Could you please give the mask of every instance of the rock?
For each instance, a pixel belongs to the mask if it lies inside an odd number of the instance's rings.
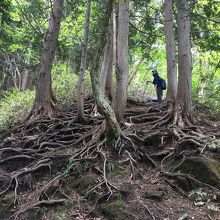
[[[15,197],[15,196],[14,192],[10,192],[6,194],[1,200],[3,202],[9,205],[14,201]]]
[[[165,194],[163,191],[152,191],[148,192],[145,192],[144,196],[146,199],[150,199],[158,201],[162,201],[162,199]]]
[[[184,160],[182,164],[175,169],[175,171],[181,171],[181,172],[193,175],[194,177],[200,181],[211,185],[220,189],[220,162],[210,158],[200,157],[189,157]]]
[[[126,219],[127,220],[131,219],[129,215],[125,212],[124,208],[125,208],[124,202],[121,200],[116,200],[109,203],[105,203],[100,205],[100,208],[105,217],[110,220],[122,220]]]
[[[64,213],[54,213],[53,218],[52,216],[51,220],[70,220],[69,217],[68,219]]]
[[[0,202],[0,215],[1,217],[4,216],[7,211],[7,206],[6,206]]]
[[[178,186],[179,187],[185,191],[187,192],[191,190],[192,190],[191,184],[190,183],[186,177],[177,176],[175,180],[175,181]]]
[[[8,193],[4,196],[4,197],[0,199],[0,216],[3,217],[3,216],[9,214],[6,212],[10,211],[8,209],[8,206],[12,204],[15,198],[14,192],[10,192]]]

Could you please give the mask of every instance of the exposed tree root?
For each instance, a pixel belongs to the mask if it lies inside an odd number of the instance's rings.
[[[23,122],[30,120],[44,118],[42,117],[47,117],[52,118],[58,114],[58,112],[56,112],[56,110],[53,104],[51,103],[46,106],[42,106],[37,104],[34,104],[32,108],[26,117]]]
[[[13,217],[14,219],[15,220],[19,217],[18,216],[22,214],[23,213],[27,212],[27,211],[36,207],[38,207],[42,205],[55,205],[64,203],[67,200],[63,199],[58,199],[60,200],[43,200],[35,203],[27,207],[26,207],[18,212],[13,216],[11,218]]]
[[[182,173],[176,173],[164,172],[160,174],[162,175],[162,176],[174,178],[179,176],[184,177],[193,182],[200,185],[200,186],[204,186],[209,188],[213,190],[214,191],[219,193],[220,191],[219,189],[208,184],[200,181],[195,178],[192,176],[188,174]]]
[[[15,219],[29,210],[42,205],[54,205],[65,202],[69,196],[61,192],[59,188],[60,183],[67,173],[77,177],[79,164],[89,163],[89,172],[97,176],[97,183],[85,193],[84,198],[88,198],[99,190],[101,195],[97,198],[96,203],[104,198],[109,199],[120,193],[124,193],[123,189],[112,183],[108,176],[107,168],[114,157],[120,158],[120,163],[128,164],[130,171],[130,179],[135,179],[137,175],[141,175],[138,166],[138,162],[143,162],[153,168],[160,168],[161,175],[168,183],[170,178],[174,178],[178,175],[182,175],[199,184],[207,187],[211,186],[200,182],[194,178],[185,174],[173,173],[166,172],[167,168],[174,160],[182,158],[192,154],[200,154],[207,150],[215,147],[219,143],[215,136],[203,133],[198,130],[194,127],[180,127],[173,123],[174,118],[170,109],[157,109],[153,106],[149,105],[144,109],[142,108],[138,110],[138,116],[135,111],[131,109],[126,112],[126,121],[131,123],[131,127],[125,127],[122,131],[120,136],[115,143],[113,148],[109,148],[104,135],[105,127],[102,116],[91,117],[92,109],[92,103],[89,99],[85,104],[85,113],[87,120],[85,125],[72,121],[76,114],[76,109],[74,106],[53,118],[46,118],[29,121],[13,130],[2,142],[0,146],[0,165],[4,171],[4,175],[0,175],[0,182],[4,184],[0,188],[0,198],[10,192],[14,192],[14,203],[16,212],[11,216]],[[32,185],[37,186],[39,173],[45,173],[50,176],[35,192],[34,200],[21,205],[20,194],[24,185],[23,178],[27,182],[30,192],[35,191]],[[152,146],[158,149],[167,150],[165,156],[161,153],[162,160],[160,165],[154,158],[148,148]],[[176,187],[176,188],[182,195],[186,194]],[[62,168],[66,168],[61,173],[57,174]],[[153,214],[148,211],[153,220]],[[211,190],[217,190],[212,187]]]

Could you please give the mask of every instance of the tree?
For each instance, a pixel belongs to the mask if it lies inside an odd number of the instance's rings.
[[[83,86],[84,80],[84,76],[86,67],[87,59],[88,42],[90,25],[90,10],[91,0],[87,0],[86,7],[86,16],[84,30],[84,38],[82,44],[81,64],[80,67],[80,74],[78,82],[77,91],[77,113],[76,120],[79,121],[85,121],[84,108],[84,103],[83,92],[84,84]]]
[[[116,81],[117,79],[116,90],[115,95],[113,101],[113,106],[118,122],[123,122],[124,114],[126,106],[127,100],[127,95],[128,73],[128,46],[129,24],[129,0],[119,1],[118,12],[118,20],[117,25],[118,23],[117,32],[117,47],[116,54],[117,52],[116,59]]]
[[[51,81],[51,74],[52,66],[55,55],[60,27],[60,23],[62,15],[63,7],[63,0],[53,0],[53,5],[51,14],[49,22],[49,26],[44,38],[44,45],[40,64],[40,68],[37,80],[36,86],[36,90],[35,101],[31,111],[26,119],[28,119],[33,116],[42,116],[47,115],[52,116],[54,113],[54,98],[52,94]]]
[[[111,53],[108,67],[107,75],[105,83],[105,92],[106,98],[107,96],[109,100],[112,100],[113,98],[113,90],[112,83],[113,67],[113,47],[112,47],[110,53]],[[112,46],[114,45],[110,45]]]
[[[166,47],[166,53],[167,67],[168,85],[166,98],[166,102],[168,105],[176,103],[175,102],[175,101],[177,90],[177,73],[176,62],[175,53],[175,49],[174,30],[173,32],[174,27],[173,23],[172,6],[173,1],[171,0],[165,0],[164,5],[164,13],[165,27]]]
[[[109,146],[113,146],[116,140],[119,138],[121,130],[116,118],[115,114],[106,97],[104,93],[105,82],[102,81],[101,78],[104,73],[102,71],[108,69],[104,68],[103,67],[101,72],[100,69],[101,58],[102,58],[107,40],[108,36],[108,29],[112,12],[113,5],[113,1],[112,0],[108,0],[106,4],[106,11],[103,16],[101,30],[102,28],[102,32],[100,36],[98,47],[96,55],[94,59],[94,65],[90,73],[91,77],[93,96],[94,98],[99,111],[104,117],[105,119],[105,125],[104,129],[106,138],[106,142]]]
[[[191,125],[190,121],[192,121],[192,114],[191,110],[192,100],[191,95],[192,97],[192,59],[191,54],[190,31],[190,23],[189,10],[188,12],[189,6],[186,0],[176,0],[177,12],[177,23],[178,45],[178,74],[179,72],[178,79],[178,89],[176,101],[175,106],[175,114],[174,123],[180,126],[184,126]]]
[[[107,42],[105,48],[103,60],[101,68],[101,80],[103,83],[102,92],[110,101],[112,98],[112,80],[113,62],[113,26],[112,19],[109,24]]]

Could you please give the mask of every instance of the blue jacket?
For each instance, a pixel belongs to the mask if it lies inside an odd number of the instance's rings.
[[[161,79],[159,75],[158,74],[154,74],[153,77],[154,77],[153,84],[157,86],[157,87],[161,87]]]

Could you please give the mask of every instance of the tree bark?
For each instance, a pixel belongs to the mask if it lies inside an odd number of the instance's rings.
[[[126,108],[127,96],[128,73],[128,46],[129,24],[129,0],[124,0],[123,2],[119,2],[118,26],[117,33],[117,41],[116,72],[116,81],[117,79],[116,90],[115,95],[113,101],[113,105],[116,116],[118,122],[123,122],[124,118],[124,113]]]
[[[87,0],[86,9],[86,16],[84,30],[84,37],[82,45],[81,63],[80,68],[80,74],[78,82],[77,91],[77,113],[76,120],[79,121],[85,121],[84,106],[84,94],[83,96],[84,88],[84,78],[87,60],[88,41],[89,37],[90,21],[90,12],[91,0]]]
[[[63,7],[63,0],[53,0],[53,5],[51,15],[49,22],[49,26],[46,34],[44,40],[44,46],[41,58],[40,67],[40,68],[36,85],[36,89],[35,102],[31,111],[27,119],[32,116],[41,116],[48,115],[50,116],[54,114],[54,106],[51,85],[51,72],[56,49],[60,27],[60,23],[62,15]]]
[[[26,90],[28,86],[30,79],[30,71],[28,67],[26,67],[23,72],[22,74],[21,83],[21,89],[20,87],[21,91],[22,91]],[[31,44],[30,43],[28,50],[28,56],[26,60],[26,65],[29,66],[30,62],[30,58],[31,56],[29,47],[30,48],[31,48]]]
[[[105,94],[107,98],[111,101],[112,101],[113,97],[113,89],[112,85],[113,69],[113,47],[112,47],[109,63],[107,74],[105,85]]]
[[[112,98],[112,75],[113,57],[113,29],[112,22],[110,22],[108,31],[108,35],[107,42],[105,48],[103,60],[101,68],[101,81],[103,82],[102,93],[106,95],[106,96],[110,101]]]
[[[178,39],[178,73],[179,71],[178,78],[178,89],[175,109],[176,113],[175,117],[174,122],[182,126],[187,126],[192,119],[191,105],[192,105],[192,63],[191,51],[190,34],[190,21],[188,9],[188,5],[187,0],[176,0],[177,8],[177,17]]]
[[[102,32],[100,41],[99,46],[97,51],[97,55],[94,60],[94,65],[90,74],[91,74],[91,78],[93,94],[96,104],[100,113],[104,116],[106,125],[105,128],[105,132],[106,140],[108,145],[111,146],[113,145],[120,135],[120,127],[116,119],[115,113],[114,112],[105,96],[103,92],[104,84],[104,83],[101,79],[101,71],[99,71],[99,69],[101,61],[102,54],[104,53],[104,49],[107,41],[107,36],[109,23],[112,11],[113,2],[112,0],[108,0],[106,9],[106,13],[104,15],[103,21]]]
[[[174,33],[173,28],[174,30],[173,19],[173,13],[172,6],[173,0],[165,0],[164,5],[164,11],[165,27],[166,47],[167,70],[168,82],[167,92],[166,99],[166,104],[168,105],[172,104],[172,106],[175,102],[177,91],[177,70],[176,66],[175,49]]]
[[[113,17],[112,15],[113,19],[113,68],[114,66],[113,71],[115,73],[116,73],[116,69],[117,55],[117,35],[118,19],[118,3],[115,3],[113,9]]]
[[[21,87],[20,90],[23,91],[27,88],[28,82],[29,70],[27,69],[26,68],[22,75]]]

